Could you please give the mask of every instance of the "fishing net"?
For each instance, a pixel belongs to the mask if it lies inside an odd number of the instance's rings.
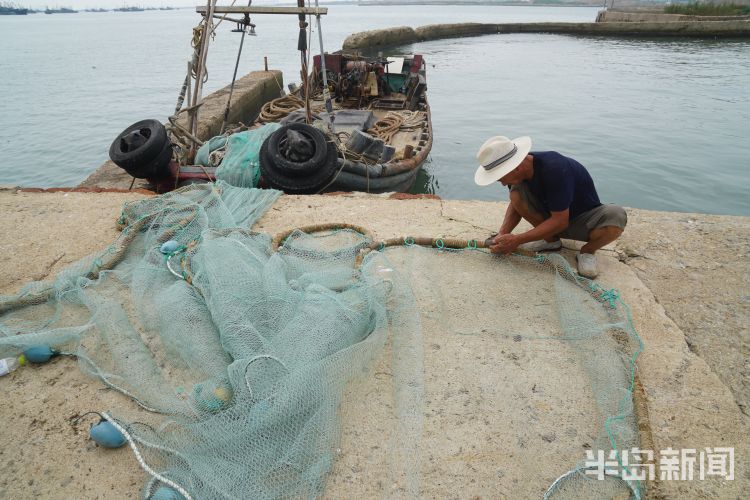
[[[140,409],[124,404],[103,414],[126,434],[148,478],[142,490],[143,498],[183,498],[394,497],[497,496],[567,498],[639,498],[642,484],[613,476],[621,451],[640,444],[632,404],[634,361],[641,344],[618,295],[576,275],[561,257],[496,257],[480,250],[473,241],[464,250],[450,250],[438,239],[434,249],[419,248],[409,239],[396,246],[376,243],[365,232],[347,228],[310,234],[297,230],[281,238],[279,248],[269,235],[248,230],[280,194],[275,191],[237,188],[220,181],[215,185],[197,185],[125,205],[121,218],[122,234],[110,247],[67,268],[52,282],[32,282],[15,295],[0,297],[0,356],[15,355],[32,345],[47,344],[78,358],[81,369],[140,404]],[[602,481],[591,475],[583,461],[586,449],[613,452],[615,464]],[[178,243],[165,254],[162,247],[169,239]]]
[[[232,134],[228,136],[216,136],[202,146],[196,153],[195,164],[210,167],[218,167],[216,173],[216,179],[237,187],[252,188],[257,187],[261,174],[260,170],[259,155],[260,147],[266,138],[282,126],[277,123],[269,123],[258,128]]]

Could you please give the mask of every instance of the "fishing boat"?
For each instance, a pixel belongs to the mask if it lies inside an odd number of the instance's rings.
[[[431,116],[426,94],[426,64],[423,56],[418,54],[368,58],[355,54],[324,52],[319,19],[328,12],[326,8],[308,7],[300,0],[297,7],[217,7],[214,2],[196,9],[203,17],[201,33],[212,33],[214,17],[234,22],[241,34],[238,62],[246,34],[253,35],[255,26],[249,14],[291,14],[299,16],[300,32],[298,48],[301,52],[303,83],[289,86],[289,91],[264,105],[259,115],[240,120],[241,126],[223,123],[222,135],[205,142],[196,137],[203,69],[210,37],[201,36],[178,103],[178,109],[165,128],[153,120],[136,123],[122,132],[111,145],[110,154],[112,161],[135,177],[148,179],[159,193],[187,183],[212,181],[230,168],[248,170],[248,165],[228,164],[237,160],[230,150],[235,133],[254,138],[243,140],[243,161],[257,162],[258,175],[242,176],[242,187],[268,187],[295,194],[307,194],[333,191],[404,192],[410,189],[432,146]],[[307,16],[313,16],[318,24],[320,53],[313,57],[312,69],[307,67]],[[236,75],[235,69],[224,118],[228,115]],[[187,127],[180,125],[176,118],[185,112],[189,118]],[[188,101],[183,108],[186,88]],[[248,144],[256,150],[247,153]]]
[[[6,3],[0,3],[0,15],[26,15],[29,13],[29,9],[19,7],[12,4]]]
[[[305,123],[327,132],[330,147],[336,150],[335,158],[321,163],[320,168],[330,170],[330,175],[321,175],[321,185],[299,186],[299,179],[292,174],[300,169],[285,164],[283,144],[271,137],[268,141],[269,151],[261,150],[260,163],[263,180],[271,186],[288,192],[361,191],[377,193],[390,191],[407,192],[414,183],[418,169],[427,157],[432,145],[430,111],[426,96],[426,75],[424,58],[420,55],[393,56],[385,58],[366,59],[359,56],[338,53],[325,55],[325,64],[321,65],[321,57],[315,55],[312,74],[309,79],[310,98],[305,103],[305,93],[300,89],[267,104],[255,124],[278,122],[285,126],[274,134],[284,136],[292,123]]]
[[[46,13],[44,14],[64,14],[77,13],[77,11],[73,9],[65,7],[61,7],[63,8],[58,8],[54,9],[46,8],[44,12]]]
[[[118,8],[114,8],[113,11],[118,12],[142,12],[146,10],[145,8],[138,6],[125,6]]]

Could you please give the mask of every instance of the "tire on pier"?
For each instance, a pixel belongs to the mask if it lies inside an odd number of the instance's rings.
[[[119,134],[110,147],[109,156],[112,161],[132,176],[138,178],[157,178],[169,175],[168,165],[172,157],[172,145],[168,139],[165,127],[158,120],[148,119],[134,123]]]
[[[291,123],[280,128],[266,139],[261,146],[259,158],[261,174],[267,185],[291,194],[309,194],[317,192],[328,184],[337,171],[337,163],[338,151],[334,143],[327,140],[325,134],[312,126],[301,123]]]

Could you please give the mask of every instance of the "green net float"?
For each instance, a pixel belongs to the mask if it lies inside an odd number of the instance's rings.
[[[101,446],[107,448],[118,448],[122,446],[126,443],[126,438],[112,423],[106,420],[101,420],[99,423],[91,427],[90,434],[91,439]]]
[[[196,384],[193,389],[193,398],[196,404],[200,409],[212,412],[217,412],[227,407],[233,398],[233,392],[231,388],[225,384],[219,384],[211,388],[215,384],[211,382],[206,382],[203,384]]]
[[[51,358],[59,354],[59,352],[52,349],[47,345],[36,345],[29,348],[24,351],[24,356],[28,362],[39,364],[48,362]]]
[[[180,247],[180,243],[174,240],[168,240],[162,244],[160,248],[160,252],[167,255],[175,253]]]
[[[148,498],[151,500],[183,500],[183,496],[173,489],[165,486],[161,486]]]

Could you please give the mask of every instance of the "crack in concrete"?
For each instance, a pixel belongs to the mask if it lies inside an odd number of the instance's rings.
[[[444,209],[444,200],[440,199],[440,217],[447,220],[456,222],[468,225],[478,230],[493,232],[493,230],[482,226],[478,226],[471,222],[449,216],[445,214]]]
[[[49,263],[45,268],[45,270],[40,273],[33,276],[33,279],[37,281],[41,281],[48,277],[52,271],[53,267],[67,254],[64,252],[62,252]]]

